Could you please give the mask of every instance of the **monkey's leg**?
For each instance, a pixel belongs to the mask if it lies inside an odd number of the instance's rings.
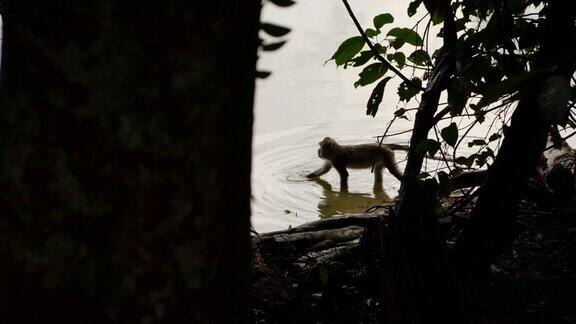
[[[384,162],[386,167],[392,175],[396,177],[397,179],[401,181],[403,177],[403,174],[398,167],[394,154],[391,150],[390,154],[385,157],[388,157],[384,159]]]
[[[314,171],[306,176],[307,178],[311,179],[316,178],[322,175],[327,173],[332,167],[332,163],[330,161],[326,161],[322,167],[315,171]]]
[[[380,186],[375,186],[373,189],[373,193],[375,197],[381,199],[385,201],[391,201],[391,199],[390,197],[384,189],[382,185],[378,185]]]
[[[373,171],[374,173],[375,178],[374,183],[374,188],[378,188],[377,187],[381,188],[382,186],[383,179],[382,176],[382,169],[384,168],[384,164],[382,161],[378,161],[376,162],[375,162]]]
[[[343,165],[337,164],[339,165],[334,165],[335,168],[338,172],[340,176],[340,187],[341,191],[348,191],[348,186],[347,182],[348,176],[349,175],[345,165]]]

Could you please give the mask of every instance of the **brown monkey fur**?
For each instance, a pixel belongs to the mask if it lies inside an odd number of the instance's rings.
[[[348,168],[355,169],[370,168],[374,165],[374,170],[375,178],[374,187],[382,186],[382,170],[385,166],[397,179],[402,180],[403,174],[398,168],[393,150],[407,150],[408,146],[393,144],[384,144],[380,145],[376,143],[353,145],[340,145],[332,138],[326,137],[319,143],[318,156],[325,160],[324,166],[306,176],[309,178],[316,178],[326,173],[333,167],[337,170],[340,176],[340,181],[341,190],[347,190]]]

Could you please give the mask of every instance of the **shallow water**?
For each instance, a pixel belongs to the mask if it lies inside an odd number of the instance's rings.
[[[381,204],[385,199],[372,193],[373,175],[369,170],[349,170],[349,193],[339,193],[339,175],[333,169],[318,181],[309,181],[303,176],[323,165],[317,155],[318,141],[327,136],[334,137],[340,144],[356,144],[373,142],[375,136],[381,135],[396,108],[416,108],[417,102],[399,106],[396,95],[397,77],[388,83],[380,109],[376,118],[365,116],[365,105],[374,85],[356,89],[352,86],[360,70],[336,68],[333,62],[325,63],[344,39],[356,35],[356,31],[340,1],[298,0],[296,6],[281,10],[269,4],[263,7],[262,21],[275,23],[293,28],[287,38],[288,43],[278,51],[261,53],[258,65],[260,70],[270,70],[273,74],[267,79],[258,81],[255,99],[255,115],[252,178],[252,222],[255,229],[260,232],[280,230],[324,217],[351,212],[362,212],[371,206]],[[421,14],[409,20],[405,14],[407,3],[403,1],[351,0],[351,5],[364,28],[371,27],[373,16],[387,12],[394,14],[395,19],[394,27],[412,27]],[[390,197],[396,196],[400,183],[385,170],[383,176],[384,189]],[[411,129],[413,122],[401,120],[390,129],[389,134]],[[411,134],[407,133],[386,139],[385,143],[407,143]],[[489,119],[470,133],[470,137],[486,133],[490,123]],[[395,151],[403,171],[405,154],[401,151]],[[433,170],[440,165],[435,161],[427,161],[427,170]],[[459,149],[460,153],[473,153],[463,142]],[[432,38],[429,45],[432,51],[438,42]],[[568,142],[576,147],[576,136]]]
[[[368,170],[350,170],[348,193],[339,193],[339,178],[337,172],[332,170],[317,181],[309,181],[304,176],[322,165],[322,160],[317,157],[317,146],[319,141],[326,136],[334,137],[340,144],[357,144],[375,141],[374,136],[382,134],[397,105],[395,93],[398,82],[393,79],[389,84],[377,118],[365,116],[365,104],[372,90],[372,86],[356,89],[352,86],[360,70],[354,69],[337,69],[332,61],[324,64],[343,40],[351,36],[356,36],[356,31],[341,2],[299,0],[296,6],[285,9],[279,9],[269,5],[264,6],[262,21],[272,22],[292,28],[287,44],[278,51],[262,53],[258,64],[260,69],[273,71],[272,77],[257,81],[252,181],[252,222],[257,231],[279,230],[323,217],[350,212],[361,212],[374,205],[382,204],[386,197],[372,193],[374,175]],[[397,24],[401,25],[406,3],[401,2],[385,6],[379,0],[365,0],[351,4],[364,27],[371,27],[373,16],[389,11],[395,15]],[[385,170],[383,177],[384,189],[389,196],[395,197],[400,183]],[[389,131],[394,132],[411,128],[411,123],[403,121]],[[387,140],[396,143],[406,143],[409,139],[409,133]],[[397,152],[397,161],[405,158],[405,152]],[[405,18],[405,27],[411,24]],[[401,161],[400,168],[405,166]]]
[[[322,166],[322,160],[317,157],[317,144],[324,136],[329,135],[340,140],[344,144],[366,143],[366,134],[377,134],[380,128],[367,129],[363,120],[315,125],[294,128],[255,137],[253,160],[253,222],[256,229],[265,231],[283,228],[324,217],[350,212],[362,212],[371,206],[381,204],[387,200],[381,195],[375,195],[372,190],[374,176],[369,169],[359,170],[350,170],[348,193],[340,193],[338,173],[333,169],[318,180],[307,180],[304,175]],[[385,170],[383,178],[384,190],[391,196],[395,196],[400,183]],[[404,152],[396,152],[399,162],[405,156]]]

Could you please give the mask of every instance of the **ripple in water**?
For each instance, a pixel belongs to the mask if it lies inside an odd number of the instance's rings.
[[[252,222],[257,231],[262,232],[283,229],[321,218],[345,213],[362,212],[374,205],[380,205],[390,199],[386,194],[373,194],[374,176],[369,169],[357,170],[349,170],[349,192],[343,193],[339,192],[339,175],[334,169],[317,180],[308,180],[305,175],[321,166],[323,162],[317,156],[318,142],[327,135],[333,137],[341,144],[358,144],[374,141],[373,137],[381,132],[380,125],[373,125],[371,130],[363,119],[345,123],[299,127],[274,133],[257,136],[254,142],[252,181],[253,200],[252,205]],[[400,182],[384,169],[383,178],[384,191],[392,198],[396,195]],[[405,157],[405,152],[396,151],[397,160],[402,161]],[[396,138],[394,142],[406,142],[408,138]],[[400,169],[404,167],[401,161]]]

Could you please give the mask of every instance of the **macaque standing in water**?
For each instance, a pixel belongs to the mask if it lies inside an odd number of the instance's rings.
[[[337,170],[340,176],[340,183],[341,191],[347,191],[348,187],[348,173],[347,168],[356,169],[373,168],[375,176],[374,185],[375,189],[382,189],[382,170],[385,166],[398,180],[402,180],[403,174],[398,168],[393,150],[407,150],[408,146],[393,144],[381,144],[375,143],[355,145],[340,145],[332,138],[326,137],[319,143],[318,156],[325,160],[324,166],[306,176],[312,180],[326,173],[333,167]]]

